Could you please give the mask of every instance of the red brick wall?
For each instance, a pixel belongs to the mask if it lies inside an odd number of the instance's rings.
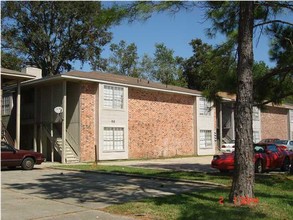
[[[96,118],[95,117],[96,95],[96,93],[98,88],[98,84],[84,83],[82,84],[81,84],[80,107],[80,126],[81,131],[80,132],[80,155],[81,161],[94,161],[95,159],[95,127],[98,123],[95,123]]]
[[[264,110],[262,110],[261,115],[261,137],[262,139],[269,138],[274,138],[287,139],[288,137],[288,111],[289,110],[280,108],[272,107],[268,107]]]
[[[128,102],[129,114],[128,125],[129,129],[129,142],[128,146],[129,152],[129,158],[147,158],[170,157],[178,155],[190,155],[194,154],[193,112],[194,97],[182,95],[178,95],[132,88],[129,88],[129,98]]]

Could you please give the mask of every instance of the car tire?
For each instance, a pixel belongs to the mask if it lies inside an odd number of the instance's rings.
[[[264,171],[263,164],[261,160],[260,159],[256,161],[255,166],[255,173],[263,173]]]
[[[33,158],[28,157],[24,159],[21,165],[22,169],[27,170],[32,170],[34,166],[34,162]]]
[[[228,173],[230,171],[228,170],[222,169],[218,170],[221,172],[219,173]]]
[[[281,169],[283,171],[289,171],[290,167],[290,159],[287,157],[286,157],[283,162]]]

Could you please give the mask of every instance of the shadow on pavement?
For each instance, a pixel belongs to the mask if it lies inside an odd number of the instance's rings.
[[[40,175],[33,181],[13,183],[9,182],[3,183],[2,187],[8,188],[16,190],[21,190],[27,194],[35,195],[47,199],[61,200],[65,202],[82,204],[87,203],[100,208],[113,204],[123,203],[123,202],[143,199],[147,197],[156,197],[166,195],[170,195],[184,192],[200,190],[202,189],[217,188],[214,186],[206,186],[202,184],[194,184],[180,183],[172,181],[161,181],[150,179],[143,179],[123,176],[87,173],[66,171],[50,170],[51,173]],[[22,172],[23,175],[29,175],[29,172]]]

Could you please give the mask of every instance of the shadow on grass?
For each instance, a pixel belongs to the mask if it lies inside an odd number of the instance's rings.
[[[184,193],[180,195],[156,198],[150,198],[143,201],[137,205],[136,203],[131,203],[129,207],[139,207],[140,204],[149,204],[147,205],[142,205],[139,209],[128,212],[128,214],[136,215],[138,213],[148,219],[177,219],[181,220],[208,219],[226,220],[243,219],[267,219],[267,215],[257,210],[250,207],[236,207],[224,200],[224,205],[219,204],[219,196],[225,196],[229,194],[229,190],[224,190],[208,189],[206,190],[201,190],[200,192]]]
[[[233,173],[227,173],[223,174],[218,172],[214,172],[206,173],[194,171],[169,170],[161,169],[157,169],[153,168],[153,169],[142,167],[144,168],[129,166],[131,167],[122,166],[118,166],[110,165],[112,166],[99,165],[95,166],[91,165],[71,165],[69,166],[57,166],[60,168],[71,169],[75,169],[87,171],[96,171],[109,173],[124,174],[138,175],[143,177],[152,178],[160,178],[180,179],[196,181],[201,181],[210,182],[228,185],[231,185],[232,177]]]

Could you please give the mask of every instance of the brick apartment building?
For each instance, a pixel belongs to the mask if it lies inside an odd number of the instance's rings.
[[[49,77],[37,79],[22,83],[21,114],[21,146],[43,152],[47,156],[47,160],[56,161],[66,163],[82,161],[151,158],[197,155],[211,155],[217,152],[217,147],[220,143],[234,138],[234,107],[235,97],[222,93],[223,101],[215,104],[208,102],[199,91],[151,82],[146,80],[123,76],[96,72],[83,72],[73,71],[67,73]],[[254,140],[258,141],[263,138],[276,137],[285,139],[293,138],[293,106],[269,106],[264,110],[254,109]],[[8,130],[14,130],[13,114],[6,119]]]

